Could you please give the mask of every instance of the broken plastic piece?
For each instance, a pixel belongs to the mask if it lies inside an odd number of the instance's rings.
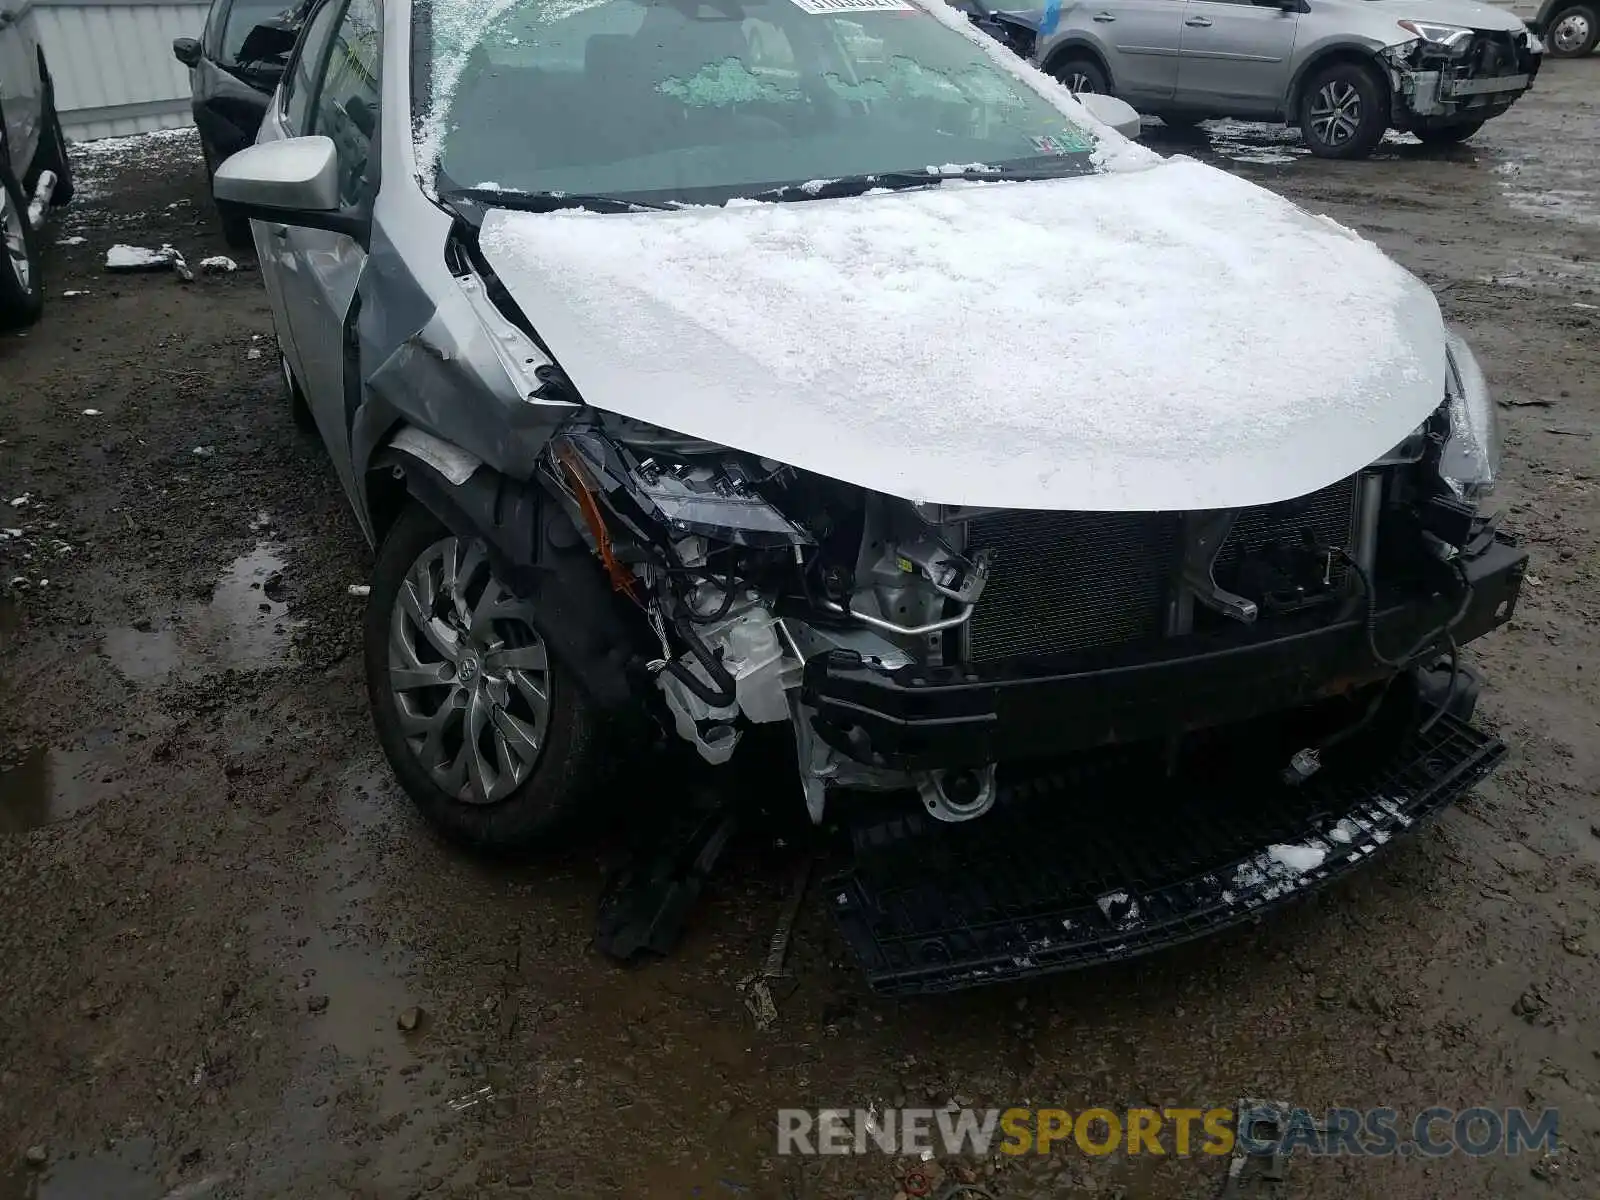
[[[647,951],[662,955],[672,952],[680,938],[689,913],[710,872],[736,827],[736,819],[725,803],[695,805],[664,831],[651,831],[655,836],[641,838],[632,862],[614,877],[600,901],[594,945],[609,957],[628,964]]]

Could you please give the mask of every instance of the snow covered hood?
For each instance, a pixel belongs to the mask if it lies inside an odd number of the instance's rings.
[[[482,229],[483,254],[590,405],[906,499],[969,505],[1062,510],[1175,510],[1254,505],[1305,494],[1357,471],[1399,443],[1444,399],[1444,329],[1433,294],[1368,242],[1257,187],[1191,160],[1176,159],[1142,170],[1032,183],[962,184],[845,199],[624,214],[491,212]]]

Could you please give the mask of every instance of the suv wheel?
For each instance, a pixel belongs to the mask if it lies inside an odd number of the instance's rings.
[[[226,213],[217,207],[217,213],[225,244],[231,249],[254,252],[253,234],[249,219],[230,213]],[[213,191],[215,171],[223,160],[211,145],[202,138],[201,143],[202,155],[206,171],[208,195]]]
[[[1600,7],[1593,3],[1579,3],[1565,6],[1553,14],[1546,27],[1545,38],[1547,53],[1553,58],[1576,58],[1592,53],[1600,39]]]
[[[1062,60],[1051,67],[1050,74],[1065,86],[1074,96],[1085,93],[1096,94],[1111,94],[1108,78],[1098,64],[1089,58],[1078,56]]]
[[[607,756],[605,727],[574,680],[547,651],[537,606],[511,592],[496,577],[483,541],[454,536],[421,507],[413,504],[400,516],[385,539],[377,559],[364,625],[364,656],[369,696],[379,739],[400,784],[432,824],[449,837],[480,850],[510,851],[544,840],[584,802]]]
[[[0,148],[0,329],[12,329],[24,327],[37,321],[42,311],[43,295],[37,236],[28,219],[28,203],[20,185],[6,164],[4,151]]]
[[[1386,87],[1371,68],[1352,62],[1341,62],[1319,69],[1307,82],[1300,101],[1300,126],[1308,148],[1317,156],[1336,159],[1353,159],[1367,157],[1380,142],[1388,124],[1388,97]]]

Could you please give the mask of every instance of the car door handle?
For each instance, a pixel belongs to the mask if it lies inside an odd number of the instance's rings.
[[[1092,17],[1093,22],[1106,23],[1114,22],[1116,19],[1115,15],[1108,12],[1101,12]]]
[[[1214,24],[1210,19],[1202,16],[1196,16],[1188,19],[1184,22],[1186,26],[1205,28],[1210,27]]]

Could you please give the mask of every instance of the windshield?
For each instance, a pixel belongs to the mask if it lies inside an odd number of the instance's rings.
[[[288,16],[289,4],[284,0],[235,0],[230,9],[222,41],[222,62],[231,65],[250,65],[241,61],[239,55],[249,34],[258,25]]]
[[[1091,172],[1092,136],[968,37],[906,0],[507,0],[434,0],[419,19],[419,157],[425,173],[436,167],[439,194],[455,189],[602,195],[658,203],[711,203],[813,180],[983,166],[1047,175]]]

